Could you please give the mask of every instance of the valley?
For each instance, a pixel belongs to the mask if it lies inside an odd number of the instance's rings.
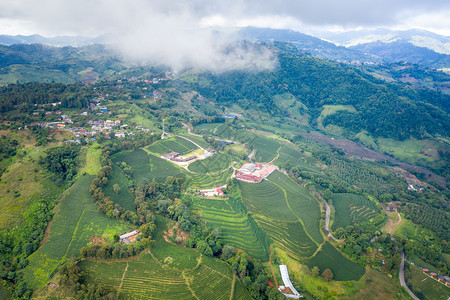
[[[0,86],[1,206],[0,238],[2,298],[161,299],[285,299],[279,288],[282,282],[278,265],[286,265],[293,285],[306,299],[410,299],[399,280],[402,252],[406,255],[405,271],[408,288],[425,299],[446,299],[450,294],[449,284],[422,285],[420,267],[426,267],[446,280],[449,266],[448,156],[449,150],[448,94],[382,81],[352,66],[318,58],[294,49],[287,42],[264,45],[275,50],[279,64],[276,69],[257,72],[234,70],[218,73],[191,69],[174,72],[167,67],[106,64],[107,50],[97,47],[91,62],[103,71],[81,83],[86,73],[80,70],[68,81],[23,83]],[[48,64],[58,63],[51,49],[41,49],[45,54],[28,57],[39,62],[48,55]]]

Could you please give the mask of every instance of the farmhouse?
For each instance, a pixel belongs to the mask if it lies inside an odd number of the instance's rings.
[[[176,152],[172,152],[165,154],[161,155],[162,158],[168,159],[170,160],[174,158],[179,156],[180,154]]]
[[[129,244],[133,241],[135,240],[136,236],[140,233],[139,230],[133,230],[133,231],[123,234],[119,236],[119,240],[120,242],[124,242],[125,244]]]
[[[212,148],[205,148],[206,151],[213,154],[216,153],[216,150]]]
[[[221,187],[216,189],[210,189],[200,190],[199,194],[202,196],[208,196],[206,197],[217,196],[223,196],[225,195]]]
[[[188,162],[193,160],[197,158],[197,156],[193,156],[185,157],[177,156],[175,157],[170,159],[170,160],[175,162],[179,162],[183,163],[184,162]]]

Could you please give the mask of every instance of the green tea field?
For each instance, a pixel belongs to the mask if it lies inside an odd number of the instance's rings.
[[[366,197],[362,195],[351,194],[347,193],[337,193],[332,195],[333,203],[335,210],[335,220],[332,226],[333,229],[335,229],[349,225],[366,221],[375,216],[379,213],[378,209],[377,209],[375,204]]]
[[[199,160],[195,161],[191,164],[190,164],[188,168],[191,172],[204,174],[209,173],[216,173],[224,170],[230,166],[232,159],[230,155],[223,153],[218,153],[203,160]]]
[[[159,156],[160,155],[171,152],[177,152],[183,155],[192,151],[199,148],[189,141],[183,138],[179,137],[169,137],[171,138],[166,138],[155,143],[147,147],[150,152],[154,153]]]
[[[148,153],[141,149],[131,151],[125,151],[118,153],[112,157],[113,163],[119,163],[124,162],[132,168],[132,176],[137,185],[141,185],[142,184],[150,181],[150,176],[149,175],[151,172]]]
[[[223,244],[229,244],[245,251],[251,256],[262,261],[267,261],[269,256],[269,242],[266,235],[258,226],[252,218],[241,210],[236,209],[225,200],[205,199],[197,199],[194,204],[196,209],[199,211],[202,220],[204,220],[207,226],[212,229],[216,228],[220,230],[220,238]],[[241,201],[239,195],[234,195],[232,201]]]
[[[116,292],[119,299],[232,299],[250,299],[250,295],[245,289],[239,279],[234,277],[230,267],[225,263],[217,259],[201,255],[195,249],[189,249],[164,242],[161,234],[168,224],[166,219],[158,217],[157,222],[156,242],[150,251],[130,259],[119,261],[94,261],[84,260],[79,263],[90,281],[99,284],[103,284],[112,291]]]
[[[219,186],[224,185],[229,177],[233,174],[233,169],[229,169],[223,172],[209,175],[205,174],[193,174],[189,173],[187,174],[191,177],[190,182],[191,186],[196,188],[203,189],[213,188]]]
[[[365,272],[364,267],[350,260],[344,256],[337,250],[328,242],[325,242],[322,247],[320,251],[313,257],[307,260],[305,263],[309,268],[313,268],[314,266],[318,266],[321,272],[327,268],[329,268],[334,273],[333,280],[341,281],[358,280],[363,276]]]
[[[109,179],[107,184],[103,188],[104,195],[110,198],[113,202],[118,204],[122,207],[127,210],[133,211],[135,210],[134,203],[134,197],[129,191],[130,182],[121,169],[115,165],[113,165],[113,175]],[[114,192],[114,184],[118,184],[120,188],[118,192]]]
[[[109,218],[97,211],[94,201],[89,193],[89,187],[94,176],[85,175],[80,177],[68,191],[57,208],[57,212],[53,222],[50,227],[49,235],[48,239],[38,250],[28,257],[29,264],[24,270],[24,277],[30,284],[34,288],[44,285],[55,272],[58,265],[73,255],[78,256],[82,247],[86,246],[91,236],[102,236],[111,238],[114,234],[125,232],[132,229],[130,226]]]
[[[242,182],[239,183],[244,205],[253,213],[256,222],[278,246],[284,249],[294,256],[306,258],[312,255],[323,240],[319,226],[320,212],[319,204],[316,199],[300,186],[285,175],[279,172],[274,172],[267,178],[269,179],[257,184]]]

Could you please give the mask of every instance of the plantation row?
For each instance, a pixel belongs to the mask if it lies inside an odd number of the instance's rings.
[[[243,213],[221,209],[196,205],[196,207],[201,213],[201,217],[205,222],[208,227],[220,229],[220,237],[222,242],[236,247],[245,251],[251,256],[259,260],[264,261],[268,259],[269,250],[268,247],[269,243],[265,235],[250,218],[252,218]],[[226,202],[222,200],[216,200],[218,201]]]
[[[189,165],[188,169],[192,172],[205,174],[206,173],[215,173],[224,170],[230,166],[232,159],[230,155],[223,153],[219,153],[214,155],[203,160],[198,160]]]
[[[172,138],[167,138],[151,145],[147,149],[151,152],[160,155],[172,152],[177,152],[183,155],[192,151],[198,148],[197,146],[187,140],[183,138],[177,137],[170,137]]]
[[[321,175],[321,169],[313,164],[316,162],[311,158],[301,154],[300,150],[292,148],[295,146],[289,146],[283,143],[279,153],[280,155],[276,162],[277,165],[283,168],[286,166],[295,166],[302,170],[302,172],[308,172],[317,175]]]
[[[94,176],[84,175],[78,179],[72,187],[68,190],[66,195],[62,200],[59,206],[59,212],[55,217],[50,229],[50,235],[46,243],[35,252],[28,257],[29,264],[24,270],[24,277],[32,288],[37,288],[45,284],[50,276],[55,273],[57,266],[73,255],[79,256],[81,248],[87,245],[91,236],[112,236],[118,232],[125,232],[132,229],[131,227],[118,221],[110,219],[103,214],[97,211],[94,201],[89,193],[89,187]]]
[[[180,247],[158,240],[150,253],[145,253],[126,261],[112,262],[83,260],[79,264],[87,276],[89,281],[98,284],[104,284],[108,289],[118,291],[119,299],[138,299],[142,298],[159,299],[191,299],[195,298],[204,299],[230,299],[233,276],[230,267],[225,263],[213,258],[199,255],[195,250]],[[191,250],[198,255],[188,269],[182,270],[174,267],[172,263],[166,266],[164,257],[160,255],[166,250],[170,251],[164,255],[175,260],[180,260]],[[234,287],[239,297],[234,299],[248,299],[249,295],[238,279]]]
[[[318,201],[307,191],[286,175],[280,172],[275,172],[270,175],[268,179],[279,185],[286,192],[287,202],[289,207],[293,213],[301,219],[305,229],[314,241],[320,244],[323,240],[323,237],[320,231],[320,207]]]
[[[211,175],[201,174],[188,174],[191,178],[190,185],[197,188],[201,189],[205,189],[212,188],[223,185],[226,183],[228,178],[232,175],[233,171],[231,168],[225,171],[226,172]]]
[[[344,227],[348,225],[359,224],[370,219],[370,218],[374,217],[379,213],[377,208],[375,204],[366,197],[362,195],[351,194],[347,193],[336,193],[331,196],[335,210],[335,220],[333,224],[333,229],[336,229],[340,227]]]
[[[299,221],[294,221],[286,222],[261,216],[255,216],[255,221],[267,234],[271,241],[272,241],[279,247],[285,250],[293,257],[300,259],[308,257],[314,254],[318,247],[307,235],[302,225]]]
[[[316,255],[305,262],[309,268],[313,268],[314,266],[318,266],[322,273],[327,267],[332,271],[334,275],[333,279],[340,281],[359,280],[363,276],[365,271],[363,266],[357,263],[353,262],[344,256],[337,250],[328,242],[325,242],[320,251]]]

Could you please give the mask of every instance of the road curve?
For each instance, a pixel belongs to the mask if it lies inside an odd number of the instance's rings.
[[[415,300],[419,300],[419,298],[415,296],[413,292],[409,289],[405,282],[404,275],[404,266],[405,258],[404,253],[405,252],[401,251],[401,261],[399,269],[399,278],[401,286],[405,288],[405,289],[411,297]]]

